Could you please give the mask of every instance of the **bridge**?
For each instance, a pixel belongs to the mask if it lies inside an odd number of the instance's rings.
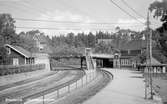
[[[96,60],[96,63],[98,67],[108,67],[113,68],[114,66],[114,55],[112,54],[100,54],[94,53],[96,54],[91,54],[91,57]]]
[[[88,65],[89,63],[93,64],[93,62],[96,66],[101,67],[109,67],[113,68],[114,66],[114,55],[112,54],[104,54],[94,53],[90,53],[89,55],[87,54],[83,55],[79,55],[63,56],[51,56],[51,58],[56,60],[63,59],[77,59],[78,61],[79,63],[80,61],[80,66],[81,70],[85,65],[87,68],[91,68],[92,70],[93,66],[92,65]],[[89,57],[86,56],[88,55]]]
[[[112,54],[91,54],[92,57],[96,59],[113,59],[114,57],[114,55]]]

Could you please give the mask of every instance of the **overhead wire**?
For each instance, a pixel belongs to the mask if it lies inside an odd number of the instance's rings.
[[[72,24],[76,23],[74,24],[79,24],[77,23],[82,24],[97,25],[113,25],[116,24],[114,25],[119,24],[117,25],[122,24],[131,24],[129,23],[119,23],[105,22],[91,22],[89,23],[78,21],[79,22],[75,21],[61,21],[47,20],[33,19],[19,18],[13,18],[20,21],[24,21],[31,22],[29,21],[38,22],[51,22],[64,24],[65,23]],[[131,17],[139,22],[143,25],[144,23],[139,20],[135,17],[126,11],[113,1],[111,0],[111,2],[124,12]],[[43,13],[45,12],[40,9],[35,9],[30,7],[33,7],[29,5],[31,4],[27,1],[23,3],[26,8],[30,8],[34,10],[38,10],[38,12]],[[56,29],[58,28],[48,28],[38,27],[40,29],[53,29],[51,30]],[[18,28],[34,28],[34,27],[15,27]],[[36,26],[35,29],[36,28],[37,28]]]
[[[89,24],[96,24],[100,25],[109,24],[107,25],[112,24],[119,24],[117,23],[110,23],[108,22],[104,23],[106,22],[98,23],[91,23],[93,22],[89,23],[86,23],[74,21],[61,21],[47,20],[43,20],[31,19],[19,18],[15,18],[16,20],[25,21],[33,21],[46,22],[51,22],[64,23],[76,23]],[[31,4],[27,1],[24,1],[24,3],[28,4],[29,5]],[[121,24],[129,24],[127,23],[118,23]],[[63,2],[65,4],[68,6],[70,5],[67,5],[67,4]],[[40,9],[39,12],[41,12]],[[80,10],[79,10],[79,11],[83,12]],[[70,8],[72,7],[71,5]],[[77,10],[79,9],[74,9]],[[36,8],[35,10],[37,10]],[[62,2],[62,1],[61,0],[61,2]],[[59,3],[60,3],[60,2],[59,1]],[[84,11],[84,13],[85,13],[85,12]],[[86,14],[87,14],[87,13],[86,12]]]
[[[124,4],[136,14],[140,17],[144,19],[146,19],[146,17],[145,17],[140,14],[132,7],[124,0],[121,0]]]
[[[131,6],[124,0],[121,0],[124,5],[125,5],[130,9],[137,15],[143,19],[146,20],[146,17],[145,17],[139,13]],[[151,24],[151,25],[158,26],[158,25],[154,23],[155,24]]]
[[[122,11],[135,20],[139,22],[144,25],[146,24],[144,23],[136,18],[136,17],[132,15],[128,12],[122,8],[115,2],[112,0],[110,0],[112,3]]]
[[[111,30],[111,27],[110,29],[111,25],[110,27],[107,27],[103,28],[105,27],[101,28],[97,27],[92,28],[91,26],[91,28],[89,27],[90,28],[86,27],[82,28],[84,27],[76,27],[78,28],[74,27],[76,28],[66,27],[67,28],[61,27],[57,28],[53,27],[30,27],[26,26],[28,27],[22,26],[23,27],[19,26],[18,26],[15,28],[29,29],[41,29],[54,30],[81,30],[85,29],[96,30]],[[133,25],[131,26],[127,26],[129,27],[133,27],[136,26],[134,27],[139,26],[141,25]]]
[[[100,24],[98,25],[103,24],[110,25],[110,24],[114,25],[112,24],[130,24],[130,22],[128,23],[129,22],[119,23],[114,22],[116,23],[112,22],[89,22],[75,21],[60,21],[52,20],[48,20],[44,19],[46,20],[42,19],[31,19],[23,18],[19,18],[15,17],[14,19],[21,21],[26,21],[31,22],[29,21],[40,22],[49,22],[62,23],[73,23],[78,24],[76,23],[83,24]],[[138,24],[140,23],[135,23]]]

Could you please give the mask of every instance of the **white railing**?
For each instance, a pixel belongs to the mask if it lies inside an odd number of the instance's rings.
[[[44,94],[36,98],[30,99],[26,99],[22,100],[22,103],[20,104],[48,104],[58,102],[59,99],[62,98],[69,93],[79,88],[81,88],[85,86],[89,83],[95,79],[96,79],[97,73],[96,71],[92,71],[92,72],[83,76],[83,77],[72,83],[70,83],[67,85],[60,88],[58,88],[53,92],[46,94]]]

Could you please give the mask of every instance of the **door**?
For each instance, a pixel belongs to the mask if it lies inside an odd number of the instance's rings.
[[[19,61],[18,58],[13,58],[13,65],[19,65]]]

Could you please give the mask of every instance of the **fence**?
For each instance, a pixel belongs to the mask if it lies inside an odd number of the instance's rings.
[[[0,65],[0,76],[12,74],[20,73],[24,72],[28,72],[32,71],[45,69],[45,64],[32,64],[34,65],[30,64],[28,65],[20,65],[16,66],[10,65]]]
[[[76,69],[81,68],[80,61],[78,60],[74,63],[76,64],[64,61],[57,60],[51,59],[51,63],[50,64],[52,69],[50,70],[57,70],[61,69],[59,70],[66,69]],[[65,60],[65,59],[64,58],[64,60]],[[66,60],[67,60],[67,59],[66,58]]]
[[[81,78],[72,83],[66,83],[63,87],[57,88],[54,92],[46,94],[40,94],[42,95],[36,98],[28,99],[30,98],[26,99],[22,99],[22,102],[19,104],[37,104],[35,103],[40,104],[48,104],[53,102],[57,102],[59,98],[61,98],[72,91],[85,86],[96,78],[98,72],[94,71],[90,71],[92,72],[88,73]]]

